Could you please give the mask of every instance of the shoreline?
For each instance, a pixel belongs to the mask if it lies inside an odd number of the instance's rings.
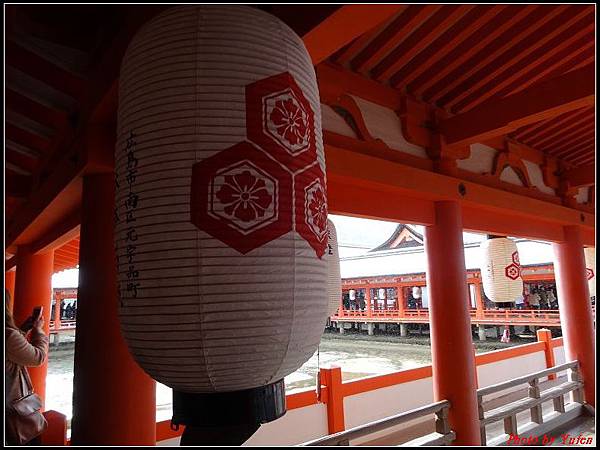
[[[366,331],[349,330],[345,330],[344,334],[340,334],[337,330],[327,328],[322,336],[322,340],[329,341],[335,341],[339,340],[348,342],[359,341],[366,343],[374,342],[426,346],[431,346],[429,333],[423,334],[410,334],[405,337],[401,337],[399,333],[389,332],[383,332],[379,330],[375,330],[373,335],[369,336]],[[473,343],[478,353],[503,349],[519,345],[536,342],[536,335],[520,335],[511,337],[510,343],[504,343],[489,337],[487,341],[480,341],[474,338]]]

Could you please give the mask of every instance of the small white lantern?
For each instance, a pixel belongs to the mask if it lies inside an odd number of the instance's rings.
[[[335,313],[339,308],[342,295],[342,291],[340,265],[339,254],[336,229],[334,223],[328,219],[328,250],[326,255],[328,270],[328,275],[327,292],[329,300],[329,305],[328,314],[331,315]]]
[[[119,312],[122,332],[136,361],[151,377],[182,394],[233,393],[274,386],[270,395],[282,397],[283,378],[297,369],[315,353],[327,318],[327,214],[325,171],[319,94],[313,64],[301,39],[283,21],[254,7],[189,5],[170,8],[145,24],[132,40],[123,59],[119,82],[118,133],[115,158],[116,188],[115,234],[120,301]],[[203,421],[211,419],[212,408],[206,408]]]
[[[516,243],[512,240],[504,237],[494,237],[481,243],[483,267],[481,267],[481,272],[483,288],[486,296],[492,301],[497,303],[510,302],[515,302],[518,297],[523,295],[523,282],[521,276],[521,269],[518,251]]]
[[[588,247],[584,249],[586,268],[586,277],[588,281],[589,291],[590,297],[595,297],[596,285],[596,279],[595,272],[596,274],[595,257],[595,247]]]
[[[351,300],[355,300],[356,298],[356,291],[352,289],[350,290],[349,291],[349,299]]]
[[[412,289],[412,295],[414,299],[420,299],[422,294],[421,288],[418,286],[414,286]]]
[[[386,297],[386,290],[384,288],[380,288],[378,291],[378,298],[381,299],[385,299]]]

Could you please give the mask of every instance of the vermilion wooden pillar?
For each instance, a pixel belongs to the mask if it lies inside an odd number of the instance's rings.
[[[8,292],[10,296],[8,307],[11,312],[13,311],[14,300],[15,278],[16,274],[16,270],[12,270],[5,273],[5,288]]]
[[[31,315],[35,307],[40,306],[44,308],[43,315],[45,320],[44,331],[47,336],[49,332],[49,325],[52,314],[51,308],[52,292],[52,279],[54,256],[54,252],[50,251],[42,254],[32,254],[27,247],[20,246],[17,251],[17,270],[15,280],[15,290],[13,312],[15,323],[19,326]],[[45,398],[47,367],[47,359],[42,366],[28,368],[32,383],[35,391],[44,402]]]
[[[474,288],[475,293],[476,305],[476,316],[481,319],[484,315],[484,308],[485,310],[483,299],[482,300],[481,283],[477,281],[474,285],[475,289]]]
[[[406,299],[404,294],[405,294],[403,285],[399,284],[398,284],[394,287],[396,287],[397,297],[397,307],[400,316],[404,316],[405,305]]]
[[[73,445],[155,445],[156,435],[156,414],[155,383],[134,361],[121,334],[118,318],[118,304],[116,282],[116,267],[113,238],[114,176],[109,174],[84,176],[81,216],[79,280],[76,342],[75,346],[72,436],[71,441]]]
[[[367,317],[371,317],[372,316],[372,312],[374,308],[372,307],[371,294],[371,290],[370,285],[367,284],[365,288],[365,300],[367,311]]]
[[[429,291],[429,305],[434,397],[435,401],[446,399],[450,401],[449,422],[456,434],[454,445],[480,445],[480,437],[476,391],[477,387],[470,321],[469,306],[465,300],[468,296],[462,234],[462,222],[460,205],[456,202],[444,201],[435,203],[435,225],[425,227],[425,249],[427,253],[427,284]]]
[[[565,239],[562,243],[553,243],[554,257],[554,265],[561,324],[564,342],[565,354],[567,361],[578,360],[580,364],[584,385],[585,399],[590,405],[595,407],[595,358],[594,329],[588,283],[586,276],[585,257],[579,228],[575,226],[568,226],[564,228]]]

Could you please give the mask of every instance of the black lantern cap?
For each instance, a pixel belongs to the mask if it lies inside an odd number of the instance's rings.
[[[210,393],[187,393],[173,390],[173,417],[171,421],[172,426],[186,425],[181,441],[181,445],[241,445],[259,428],[260,424],[270,422],[283,416],[286,412],[284,379],[268,385],[239,391]]]

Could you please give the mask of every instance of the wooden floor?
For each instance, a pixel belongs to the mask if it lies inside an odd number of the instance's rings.
[[[581,417],[576,420],[562,429],[556,430],[555,434],[556,438],[552,445],[557,446],[596,446],[595,429],[595,417]],[[586,444],[590,437],[593,444]],[[575,442],[571,444],[571,438],[575,439]],[[576,441],[578,437],[583,438],[578,441]]]
[[[594,417],[582,417],[568,424],[563,429],[558,429],[548,435],[549,441],[553,444],[547,443],[546,445],[568,445],[568,439],[566,444],[562,444],[561,435],[568,434],[572,437],[576,438],[580,435],[585,438],[591,437],[594,445],[596,441],[595,436],[595,421]],[[434,431],[433,422],[416,425],[407,430],[404,430],[382,437],[368,441],[360,445],[392,446],[399,445],[417,437]],[[485,403],[485,410],[492,409],[523,397],[527,395],[525,387],[523,390],[518,390],[501,397],[489,401]],[[501,421],[486,426],[486,434],[488,441],[503,435],[504,433],[503,422]],[[540,388],[544,390],[566,381],[566,377],[560,377],[553,381],[547,381],[540,383]],[[530,415],[529,410],[521,413],[517,414],[517,423],[521,426],[530,421]],[[551,400],[542,405],[543,414],[550,413],[553,409],[553,404]],[[568,403],[570,399],[568,397],[564,400]]]

